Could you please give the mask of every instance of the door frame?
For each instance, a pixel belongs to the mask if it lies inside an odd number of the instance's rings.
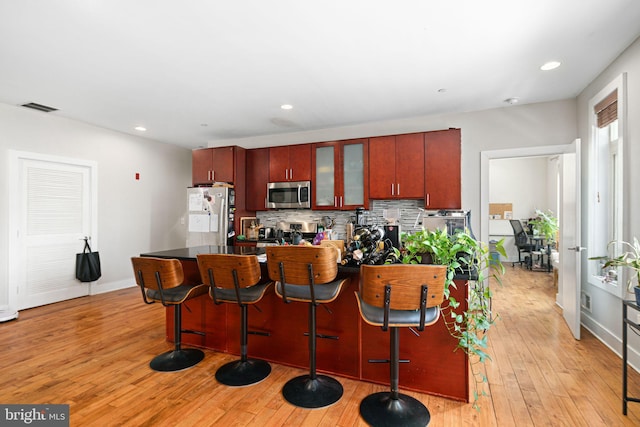
[[[31,160],[55,163],[60,163],[89,168],[90,174],[90,232],[92,248],[97,251],[98,245],[98,220],[97,216],[98,210],[98,198],[97,194],[98,186],[98,166],[97,161],[23,151],[9,149],[8,154],[9,166],[7,171],[9,187],[9,210],[8,233],[9,238],[8,275],[9,280],[7,287],[9,307],[16,307],[18,301],[16,281],[14,277],[16,272],[13,266],[17,265],[15,251],[11,249],[19,245],[19,227],[21,222],[20,195],[20,160]],[[91,295],[91,283],[88,283],[88,291]]]
[[[489,242],[489,218],[490,160],[497,159],[519,158],[562,155],[566,153],[571,144],[565,144],[563,145],[557,145],[530,147],[525,147],[506,149],[481,151],[481,178],[480,201],[480,231],[481,241]],[[579,298],[576,309],[580,312],[581,310]],[[581,165],[581,158],[577,158],[576,162]],[[559,295],[556,295],[556,304],[558,301]],[[581,289],[581,282],[576,285]]]

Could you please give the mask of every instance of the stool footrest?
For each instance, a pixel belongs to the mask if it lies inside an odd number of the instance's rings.
[[[370,359],[369,358],[368,363],[389,363],[392,361],[388,359]],[[410,360],[406,359],[402,359],[397,361],[400,363],[410,363]]]
[[[318,338],[329,339],[338,340],[339,338],[339,336],[332,335],[316,334],[317,339]],[[309,336],[309,333],[305,331],[304,336]]]
[[[201,331],[189,330],[182,330],[179,332],[184,333],[194,334],[197,335],[204,336],[206,335],[205,332]]]

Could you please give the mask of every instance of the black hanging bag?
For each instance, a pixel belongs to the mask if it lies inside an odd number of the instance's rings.
[[[101,270],[99,254],[98,252],[92,252],[87,238],[84,238],[85,244],[83,252],[76,254],[76,278],[81,282],[92,282],[101,277]]]

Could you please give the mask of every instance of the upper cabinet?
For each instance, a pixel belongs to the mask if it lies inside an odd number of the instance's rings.
[[[313,203],[312,208],[318,210],[352,210],[358,207],[368,208],[368,139],[357,139],[335,142],[315,143],[312,147],[312,167]]]
[[[234,182],[234,146],[229,147],[211,148],[195,150],[192,153],[192,185],[210,184],[214,182]]]
[[[425,132],[425,209],[461,209],[461,134],[460,129],[451,129],[441,131]]]
[[[269,181],[269,148],[260,148],[247,150],[246,165],[246,210],[251,211],[266,210],[267,185]]]
[[[311,144],[302,144],[298,145],[271,147],[269,150],[269,182],[295,181],[307,181],[311,180]]]
[[[407,199],[424,197],[425,157],[425,145],[423,133],[399,135],[369,138],[369,168],[371,172],[369,176],[369,198],[374,199]]]

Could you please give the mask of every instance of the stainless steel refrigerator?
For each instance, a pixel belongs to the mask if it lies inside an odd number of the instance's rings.
[[[234,235],[235,196],[234,189],[227,186],[213,186],[209,187],[195,187],[187,189],[187,199],[188,225],[186,247],[208,245],[224,246],[229,245]]]

